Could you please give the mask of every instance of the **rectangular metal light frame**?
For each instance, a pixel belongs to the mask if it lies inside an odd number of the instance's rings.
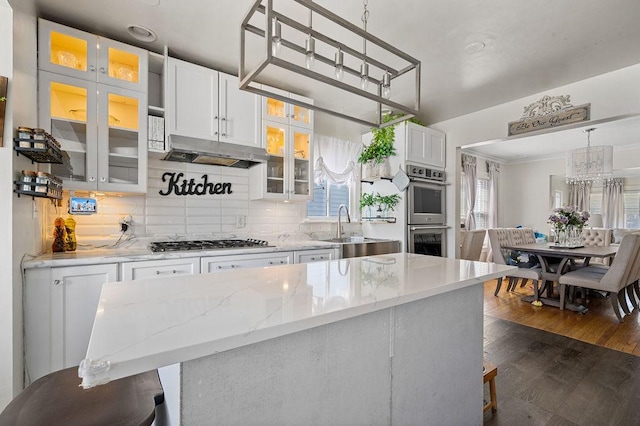
[[[310,0],[292,0],[338,25],[350,31],[407,62],[408,66],[398,70],[384,64],[336,40],[291,19],[273,10],[273,0],[255,0],[244,17],[241,24],[240,44],[239,89],[328,114],[374,128],[381,128],[396,124],[418,115],[420,106],[420,61],[410,56],[315,3]],[[368,79],[378,87],[377,95],[272,55],[272,37],[266,35],[272,34],[273,18],[276,18],[283,24],[303,32],[309,33],[316,39],[333,46],[378,68],[387,70],[393,79],[415,70],[415,100],[413,108],[382,97],[381,81],[370,77]],[[316,104],[310,104],[299,99],[294,99],[251,84],[260,84],[257,80],[268,65],[274,65],[293,72],[373,101],[377,104],[377,114],[376,121],[371,121],[326,108]],[[246,31],[265,38],[266,58],[252,70],[248,71],[245,64],[246,47]],[[397,112],[401,112],[405,115],[391,121],[382,124],[383,105]],[[266,31],[248,23],[256,13],[264,14]],[[299,46],[282,38],[282,46],[305,54],[304,46]],[[334,60],[315,53],[315,60],[334,66]],[[359,71],[345,66],[343,71],[360,77]],[[266,1],[266,6],[261,5]]]

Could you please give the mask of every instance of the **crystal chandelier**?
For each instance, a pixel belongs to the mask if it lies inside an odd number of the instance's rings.
[[[367,22],[369,17],[368,0],[363,0],[362,29],[311,0],[253,0],[250,8],[241,23],[241,43],[239,71],[240,89],[353,121],[370,127],[379,128],[395,124],[417,115],[420,107],[420,62],[397,48],[370,34],[367,30]],[[303,76],[309,83],[313,80],[343,91],[372,104],[365,111],[376,111],[375,119],[361,116],[362,111],[346,111],[339,106],[323,105],[318,99],[313,103],[288,97],[264,85],[266,83],[286,92],[290,87],[280,87],[273,83],[275,74],[282,85]],[[383,110],[392,110],[403,116],[391,121],[382,123]],[[286,15],[294,5],[306,12],[296,14],[297,20]],[[310,88],[308,84],[296,90],[303,92]],[[261,44],[251,46],[257,35]],[[391,98],[395,91],[398,97],[409,103]],[[301,16],[308,16],[308,22],[299,22]],[[362,48],[353,44],[355,40],[362,41]],[[279,68],[278,73],[273,74],[273,67]],[[287,72],[295,78],[286,79]],[[260,55],[256,61],[256,50]],[[403,90],[394,89],[400,85]],[[273,10],[276,3],[279,9]],[[404,87],[399,82],[406,82]]]
[[[613,146],[596,146],[592,147],[590,143],[590,134],[595,128],[584,129],[587,134],[587,147],[573,150],[568,153],[567,162],[566,177],[567,183],[593,182],[608,178],[612,176],[613,166]]]

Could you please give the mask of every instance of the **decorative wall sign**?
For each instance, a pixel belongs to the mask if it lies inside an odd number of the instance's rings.
[[[578,106],[571,105],[569,95],[552,97],[550,96],[544,96],[539,100],[525,107],[521,120],[508,123],[508,135],[510,136],[578,122],[590,120],[590,104],[586,104]]]
[[[208,175],[205,174],[201,176],[202,181],[198,183],[193,178],[189,180],[183,179],[184,173],[166,172],[162,176],[162,182],[168,182],[167,190],[159,190],[159,194],[163,196],[167,196],[173,193],[176,195],[213,195],[232,194],[231,183],[216,183],[208,182]]]
[[[0,147],[4,146],[3,145],[3,137],[5,116],[6,106],[6,101],[8,82],[8,78],[6,77],[0,76]]]

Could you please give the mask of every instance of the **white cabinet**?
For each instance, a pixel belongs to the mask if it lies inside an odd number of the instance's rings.
[[[40,126],[52,134],[68,154],[72,168],[72,173],[60,165],[52,165],[52,172],[64,179],[64,188],[72,190],[95,190],[146,193],[147,180],[147,98],[145,93],[114,86],[106,85],[46,71],[39,71],[39,108]]]
[[[117,263],[68,267],[30,269],[26,270],[24,317],[25,331],[25,368],[27,384],[53,371],[77,365],[85,357],[103,283],[117,281]]]
[[[406,122],[402,128],[406,145],[406,155],[405,159],[410,162],[444,169],[446,164],[445,159],[445,154],[446,150],[445,143],[445,133],[426,127],[418,125],[414,123]],[[398,136],[395,140],[398,141]]]
[[[278,99],[267,97],[262,97],[262,119],[308,129],[313,129],[314,125],[313,114],[313,110],[303,107]],[[299,95],[283,91],[282,90],[266,86],[262,86],[271,92],[293,100],[300,100],[309,104],[313,104],[313,100]]]
[[[136,280],[141,279],[185,275],[194,275],[200,273],[200,257],[190,258],[169,259],[145,261],[133,262],[126,262],[121,264],[121,277],[122,281]]]
[[[296,264],[301,263],[308,263],[313,262],[334,260],[339,258],[339,249],[313,249],[315,250],[294,251],[294,261]]]
[[[39,18],[38,39],[38,63],[39,69],[70,76],[81,79],[143,92],[147,92],[147,72],[148,64],[147,51],[112,40],[97,36],[45,20]]]
[[[267,163],[255,166],[250,169],[250,176],[251,184],[249,190],[250,199],[269,199],[299,201],[306,201],[311,199],[312,193],[313,173],[312,142],[313,132],[309,129],[291,126],[280,123],[263,120],[263,139],[266,143],[266,150],[271,155]]]
[[[253,268],[281,265],[293,263],[293,252],[278,252],[276,253],[266,253],[239,255],[223,256],[201,257],[201,269],[202,273],[207,273],[244,268]]]
[[[259,120],[260,98],[252,93],[239,90],[237,77],[173,58],[168,58],[168,85],[167,126],[169,134],[208,140],[226,142],[242,145],[260,147],[261,143],[259,135]]]

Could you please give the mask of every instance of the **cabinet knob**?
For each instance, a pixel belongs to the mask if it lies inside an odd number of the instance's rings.
[[[97,179],[93,176],[92,176],[90,177],[89,178],[89,182],[95,182],[96,180]]]
[[[88,67],[89,71],[94,72],[96,71],[94,70],[96,70],[94,65],[89,65]]]
[[[218,135],[219,134],[217,130],[216,132],[215,130],[214,135]]]
[[[100,67],[100,71],[103,75],[104,74],[106,73],[106,69],[104,67]]]
[[[222,121],[226,121],[226,117],[222,117],[221,120]]]
[[[214,116],[214,120],[218,120],[218,116],[216,116],[218,115]]]
[[[221,135],[222,137],[226,137],[226,133],[222,133]]]
[[[106,178],[104,177],[100,177],[100,182],[104,182],[102,183],[106,182]]]
[[[56,285],[56,286],[61,284],[61,280],[57,279],[55,280],[54,280],[53,284]]]

